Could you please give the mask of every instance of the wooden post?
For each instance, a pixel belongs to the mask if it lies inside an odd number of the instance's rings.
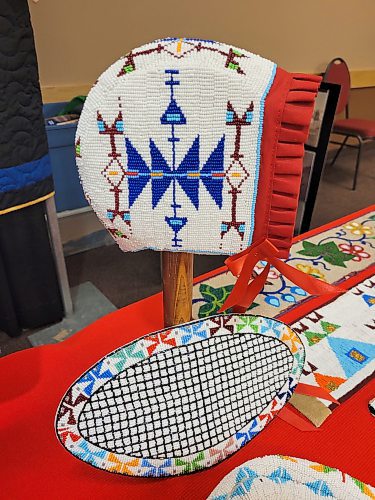
[[[192,297],[193,275],[193,254],[181,252],[162,252],[162,268],[163,290],[164,320],[165,327],[168,327],[191,321],[192,317]]]

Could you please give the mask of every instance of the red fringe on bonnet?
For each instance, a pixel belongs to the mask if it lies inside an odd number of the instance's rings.
[[[321,77],[296,73],[289,74],[278,68],[275,80],[275,96],[269,95],[272,102],[269,107],[265,106],[265,127],[262,145],[262,158],[259,185],[259,192],[264,199],[256,216],[256,225],[253,241],[261,236],[268,238],[279,250],[279,257],[284,258],[288,257],[294,230],[300,187],[305,143],[308,135],[310,122],[318,89],[321,81]],[[284,103],[279,109],[275,109],[275,100]],[[261,228],[262,223],[266,229],[264,233]],[[271,131],[276,127],[276,135]]]

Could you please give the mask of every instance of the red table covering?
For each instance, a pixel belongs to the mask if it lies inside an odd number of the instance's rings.
[[[81,498],[94,499],[98,498],[155,499],[163,498],[196,499],[205,498],[228,472],[245,461],[266,454],[280,454],[304,458],[337,468],[367,483],[375,484],[375,419],[368,410],[368,401],[375,396],[375,380],[371,381],[337,409],[318,430],[310,432],[298,430],[279,418],[272,421],[269,426],[240,451],[221,463],[210,469],[185,476],[161,479],[126,477],[98,470],[72,457],[57,440],[54,429],[54,419],[57,406],[66,390],[79,375],[100,358],[114,349],[144,334],[162,328],[162,294],[157,294],[104,317],[60,344],[48,345],[23,351],[7,356],[0,361],[0,498],[18,499],[35,498],[44,499]]]

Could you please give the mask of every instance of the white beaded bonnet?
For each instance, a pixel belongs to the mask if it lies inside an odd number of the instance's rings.
[[[107,69],[99,78],[87,97],[77,130],[76,153],[81,181],[87,198],[101,220],[123,251],[137,251],[145,248],[202,253],[231,254],[239,252],[259,238],[268,238],[284,255],[289,250],[298,198],[303,149],[319,81],[318,77],[286,73],[272,62],[252,53],[221,43],[206,40],[169,38],[147,44],[130,52]]]

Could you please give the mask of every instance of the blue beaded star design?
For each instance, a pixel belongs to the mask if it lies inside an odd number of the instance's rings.
[[[223,184],[225,178],[224,165],[224,150],[225,138],[224,134],[201,167],[200,160],[200,137],[197,135],[180,163],[176,160],[178,144],[181,140],[177,135],[177,128],[186,125],[187,121],[185,116],[175,97],[175,87],[179,86],[181,81],[176,78],[180,71],[173,69],[167,69],[165,85],[169,87],[170,97],[169,104],[160,118],[161,125],[170,127],[170,134],[167,138],[171,148],[172,158],[171,166],[167,161],[152,138],[148,141],[151,159],[151,167],[146,163],[129,138],[125,138],[125,142],[128,159],[128,168],[126,173],[129,189],[129,208],[132,207],[148,183],[151,182],[152,202],[152,208],[155,209],[169,188],[172,187],[172,201],[171,205],[172,213],[165,216],[165,222],[172,231],[172,247],[177,248],[183,246],[179,232],[188,224],[188,218],[183,213],[183,207],[179,199],[179,186],[197,211],[199,207],[199,188],[201,182],[217,206],[221,209],[223,200],[222,196]]]

